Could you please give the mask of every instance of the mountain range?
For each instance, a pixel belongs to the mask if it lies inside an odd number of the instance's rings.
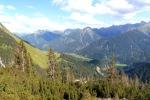
[[[69,53],[74,53],[89,57],[93,59],[96,59],[100,61],[105,61],[103,60],[108,59],[114,54],[118,63],[122,63],[129,64],[140,61],[144,61],[149,62],[150,56],[149,52],[150,48],[150,23],[148,22],[141,22],[136,24],[114,25],[109,27],[103,28],[93,28],[87,27],[83,29],[68,29],[63,32],[56,31],[52,32],[48,31],[38,31],[32,34],[25,35],[20,38],[22,38],[30,43],[36,47],[41,48],[39,49],[47,50],[51,48],[56,51],[60,52]]]
[[[3,67],[2,63],[3,64],[6,66],[13,66],[16,57],[15,57],[18,46],[21,40],[24,44],[26,48],[28,53],[30,54],[33,61],[34,66],[36,69],[40,74],[44,74],[46,72],[44,71],[43,73],[43,70],[47,69],[48,65],[48,52],[46,51],[40,50],[37,48],[29,44],[30,41],[24,41],[20,38],[17,36],[13,34],[4,26],[0,23],[0,67]],[[88,76],[86,75],[92,76],[94,72],[94,68],[95,64],[94,65],[93,60],[79,55],[68,53],[61,54],[54,51],[58,59],[61,60],[61,65],[60,63],[61,68],[63,68],[67,66],[74,72],[77,77],[81,75],[84,76]],[[36,38],[36,35],[41,35],[48,34],[50,33],[44,33],[47,31],[37,31],[41,33],[39,34],[34,35]],[[57,35],[55,33],[53,37],[57,38],[57,36],[60,36],[59,34]],[[48,35],[45,35],[45,41],[48,36],[48,40],[49,39]],[[41,34],[42,33],[44,34]]]
[[[150,79],[150,75],[149,73],[150,67],[150,63],[136,63],[130,66],[123,68],[126,74],[122,73],[117,73],[120,72],[116,70],[114,60],[104,67],[98,66],[97,60],[88,58],[80,55],[69,53],[59,53],[49,50],[51,52],[45,52],[31,45],[26,41],[24,41],[13,34],[9,31],[0,23],[0,96],[1,100],[5,100],[34,99],[34,100],[39,99],[53,99],[64,100],[62,99],[71,100],[76,100],[80,99],[91,100],[105,98],[115,98],[110,95],[119,94],[117,98],[126,98],[130,100],[130,98],[143,98],[140,100],[149,100],[149,84],[147,84]],[[51,76],[54,71],[54,79],[51,79]],[[132,79],[127,76],[127,75],[134,78]],[[140,33],[135,31],[135,34]],[[91,44],[87,45],[90,46]],[[84,36],[90,36],[89,35]]]
[[[110,61],[112,57],[114,54],[118,65],[121,64],[127,64],[128,67],[123,68],[124,71],[131,77],[133,77],[135,73],[140,79],[144,81],[149,80],[149,65],[150,53],[149,55],[150,47],[150,23],[139,23],[137,24],[137,28],[131,29],[122,33],[118,34],[114,34],[111,36],[106,35],[108,36],[101,35],[100,37],[99,33],[96,33],[95,29],[93,29],[89,27],[87,27],[83,29],[69,29],[65,31],[65,35],[60,32],[56,31],[54,33],[47,31],[37,31],[40,33],[27,35],[31,38],[37,38],[33,41],[38,41],[39,36],[40,37],[50,45],[50,40],[52,44],[57,42],[55,41],[64,41],[67,43],[68,39],[73,39],[75,40],[70,47],[75,49],[70,49],[67,51],[62,51],[65,53],[58,54],[60,53],[56,54],[60,57],[62,61],[61,66],[64,67],[69,65],[73,72],[78,76],[82,75],[83,76],[89,76],[98,75],[96,72],[96,65],[98,65]],[[0,57],[2,61],[5,65],[9,65],[13,63],[15,52],[15,50],[17,46],[18,41],[22,40],[21,39],[10,32],[1,24],[0,25]],[[29,44],[30,43],[33,45],[31,41],[24,41],[24,42],[28,52],[30,53],[33,60],[34,64],[38,65],[41,68],[47,68],[47,63],[48,59],[46,55],[46,52],[40,50],[34,47]],[[79,45],[81,49],[76,49],[76,47],[79,47]],[[43,38],[44,34],[49,34],[44,37]],[[67,37],[66,41],[62,39]],[[64,45],[66,45],[62,43],[60,47]],[[58,47],[60,46],[57,43]],[[115,26],[118,27],[120,26]],[[81,41],[78,40],[83,40]],[[69,41],[68,44],[70,43]],[[71,52],[69,53],[66,52]]]
[[[145,22],[140,22],[142,23],[133,24],[129,24],[114,26],[109,27],[105,28],[99,28],[101,29],[95,28],[86,27],[83,29],[66,29],[66,30],[62,32],[58,31],[53,31],[43,30],[39,30],[31,34],[26,34],[21,36],[21,38],[22,38],[30,43],[35,46],[41,49],[46,50],[49,48],[52,48],[57,51],[62,52],[73,52],[78,51],[86,47],[93,42],[94,42],[102,38],[110,38],[118,35],[130,30],[137,29],[147,23]],[[71,44],[71,48],[70,46]]]

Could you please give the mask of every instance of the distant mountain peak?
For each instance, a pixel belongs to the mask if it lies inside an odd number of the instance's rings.
[[[109,56],[114,50],[118,53],[116,53],[119,60],[119,62],[129,62],[130,64],[131,59],[133,62],[132,55],[136,55],[135,60],[137,60],[138,56],[144,55],[142,56],[149,55],[144,53],[147,52],[142,49],[143,48],[147,48],[144,50],[149,50],[149,45],[147,45],[149,41],[149,37],[146,35],[150,35],[150,24],[148,23],[146,24],[136,23],[134,24],[133,24],[116,25],[104,28],[96,28],[86,27],[82,29],[67,29],[62,32],[58,32],[54,31],[50,32],[45,32],[45,34],[39,34],[28,36],[27,35],[24,39],[29,42],[33,44],[37,47],[41,49],[48,50],[46,49],[51,48],[57,51],[62,52],[72,52],[70,53],[78,52],[84,55],[91,56],[89,57],[100,59],[106,56]],[[135,53],[134,54],[131,52],[135,51]],[[55,34],[55,33],[59,33],[60,34]],[[130,62],[128,59],[130,59],[131,58]],[[41,31],[42,30],[38,31],[41,32]],[[145,23],[147,22],[142,22]],[[144,59],[146,58],[141,58]]]
[[[85,31],[92,31],[92,28],[90,27],[86,27],[82,30]]]
[[[34,34],[41,34],[46,32],[50,32],[47,30],[38,30],[33,33]]]
[[[67,29],[64,31],[64,35],[69,35],[70,34],[72,30],[71,29]]]
[[[91,35],[95,32],[93,32],[91,27],[87,27],[82,30],[82,34],[86,34],[84,35],[88,34]]]
[[[147,22],[143,21],[139,22],[142,24],[147,24]]]

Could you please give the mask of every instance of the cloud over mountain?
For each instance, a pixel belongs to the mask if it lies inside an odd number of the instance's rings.
[[[89,26],[95,28],[105,27],[113,25],[117,25],[129,23],[136,23],[142,21],[149,21],[150,12],[150,4],[149,0],[46,0],[42,1],[40,0],[36,0],[30,1],[30,0],[14,2],[14,0],[10,0],[12,1],[1,1],[0,6],[0,20],[10,31],[20,33],[30,33],[40,29],[43,30],[64,30],[68,28],[81,28]]]

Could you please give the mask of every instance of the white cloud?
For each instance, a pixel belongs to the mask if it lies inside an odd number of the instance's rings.
[[[13,16],[0,15],[0,22],[2,22],[11,32],[18,33],[25,33],[29,34],[34,32],[38,30],[49,30],[53,31],[54,30],[58,30],[63,31],[64,29],[71,28],[83,28],[87,26],[92,25],[94,27],[98,27],[102,26],[102,23],[94,19],[93,19],[90,15],[87,19],[86,16],[84,16],[77,14],[73,14],[72,16],[72,20],[76,20],[77,22],[73,23],[71,23],[68,21],[67,21],[63,23],[58,23],[54,22],[48,18],[43,16],[42,18],[42,16],[38,17],[31,17],[19,14],[16,14]],[[80,20],[79,20],[74,18],[76,17],[80,17]],[[81,20],[83,20],[82,24],[80,21]],[[85,22],[87,21],[88,23]],[[79,21],[79,24],[78,22]]]
[[[102,2],[103,3],[99,3],[99,2],[94,5],[93,4],[93,0],[86,0],[86,2],[83,0],[66,0],[65,5],[62,6],[62,9],[66,11],[72,12],[85,13],[94,15],[101,14],[112,14],[116,13],[113,11]]]
[[[10,5],[0,5],[0,11],[1,11],[5,9],[11,10],[15,10],[16,8],[14,6]]]
[[[149,0],[133,0],[133,2],[130,0],[96,0],[98,1],[93,4],[94,0],[85,0],[87,1],[83,0],[54,0],[52,1],[56,4],[60,4],[58,5],[62,7],[60,8],[63,9],[65,11],[67,11],[71,13],[81,13],[83,16],[83,14],[88,15],[97,16],[101,15],[116,16],[124,17],[129,15],[130,17],[135,14],[135,12],[139,11],[139,10],[144,8],[146,6],[136,7],[138,6],[137,2],[140,2],[140,4],[148,4],[146,5],[150,4]],[[62,3],[64,4],[61,4]]]
[[[138,10],[134,12],[127,14],[123,16],[123,19],[129,22],[134,23],[142,21],[147,21],[145,22],[149,21],[149,15],[150,17],[149,13],[146,13],[150,11],[150,7],[145,7],[143,8]],[[141,16],[142,13],[148,14],[147,15],[143,15]]]
[[[95,6],[95,8],[93,10],[94,14],[97,15],[114,15],[118,14],[118,13],[114,11],[104,4],[99,4],[98,2]]]
[[[102,25],[102,23],[94,18],[94,16],[86,14],[81,15],[83,14],[77,12],[70,15],[69,19],[62,23],[56,22],[55,22],[47,17],[46,17],[40,13],[35,13],[35,15],[33,16],[28,16],[21,14],[16,14],[9,16],[10,15],[5,15],[4,10],[5,9],[12,9],[14,8],[10,6],[6,6],[2,5],[0,7],[2,14],[0,16],[0,22],[1,22],[11,31],[15,33],[31,33],[38,30],[63,30],[69,28],[82,28],[89,25],[94,27]],[[74,23],[71,23],[68,21],[73,20]],[[86,9],[86,7],[83,7],[83,9]],[[89,5],[87,2],[87,6]]]
[[[71,19],[78,22],[79,23],[87,24],[88,26],[88,24],[91,25],[102,25],[103,23],[95,19],[94,16],[86,14],[83,14],[83,15],[79,13],[72,13],[70,17],[70,19]]]
[[[150,8],[147,8],[150,4],[149,0],[132,0],[135,2],[131,2],[131,0],[97,0],[98,2],[93,3],[94,0],[53,0],[53,3],[58,6],[64,11],[69,13],[70,15],[63,19],[64,21],[61,23],[57,22],[53,22],[57,20],[50,19],[39,12],[38,12],[33,16],[28,16],[20,14],[14,14],[13,16],[9,16],[4,14],[4,9],[6,13],[6,10],[15,10],[16,8],[11,5],[0,5],[0,22],[3,22],[4,25],[13,32],[25,33],[30,33],[36,31],[40,29],[51,30],[63,30],[67,28],[82,28],[87,26],[94,27],[108,26],[109,20],[104,23],[99,16],[109,18],[105,16],[108,16],[115,17],[114,20],[110,20],[110,23],[117,24],[123,24],[130,21],[131,22],[135,22],[135,15],[136,17],[137,13],[142,12],[145,8],[149,10],[150,10]],[[27,9],[27,7],[33,9],[34,7],[30,5],[29,6],[25,6]],[[140,6],[138,5],[142,4],[145,6]],[[61,18],[66,16],[60,15],[62,17]],[[120,17],[119,18],[119,19],[116,18]],[[100,19],[95,19],[98,18]],[[119,20],[122,19],[121,21]]]
[[[138,0],[145,3],[150,4],[150,1],[148,0]]]
[[[123,16],[123,19],[128,20],[132,20],[130,19],[134,20],[132,19],[136,16],[136,12],[134,13],[129,13]]]
[[[4,8],[4,6],[2,5],[0,5],[0,14],[3,12]]]
[[[40,29],[43,30],[62,30],[66,27],[60,24],[56,23],[55,23],[51,21],[46,17],[30,17],[18,14],[14,15],[16,16],[8,16],[0,15],[0,21],[11,31],[17,33],[15,32],[20,33],[31,33]]]
[[[76,12],[85,13],[97,15],[98,14],[102,14],[100,15],[107,14],[114,15],[118,14],[122,11],[126,12],[127,14],[129,10],[130,11],[134,10],[134,6],[131,4],[126,0],[107,0],[99,2],[97,1],[94,5],[93,2],[94,0],[68,0],[62,1],[64,0],[54,0],[52,1],[56,4],[58,4],[61,5],[61,6],[63,10],[69,11],[72,12]],[[66,5],[62,5],[61,4],[62,3]]]
[[[43,16],[33,16],[35,17],[31,16],[33,17],[23,15],[21,14],[16,14],[13,16],[8,16],[4,14],[1,14],[0,17],[0,23],[1,21],[3,25],[4,23],[4,27],[5,25],[11,32],[16,33],[24,33],[29,34],[34,32],[38,30],[58,30],[63,31],[64,29],[71,28],[83,28],[84,26],[85,25],[77,24],[73,24],[69,22],[59,23],[54,22],[48,18]]]
[[[70,16],[68,17],[67,18],[72,20],[79,24],[83,24],[87,26],[98,26],[100,27],[103,23],[104,27],[105,25],[104,23],[100,21],[95,19],[96,14],[97,15],[110,14],[115,14],[117,13],[113,11],[105,5],[98,3],[97,2],[94,6],[93,4],[93,0],[85,0],[87,1],[81,0],[64,0],[66,1],[62,0],[53,0],[54,4],[61,6],[61,9],[65,11],[70,12]]]
[[[64,0],[53,0],[53,3],[57,5],[63,5],[67,2]]]
[[[63,30],[67,28],[69,28],[70,25],[68,24],[53,22],[53,20],[51,20],[47,17],[46,17],[39,12],[36,12],[35,15],[31,16],[27,16],[22,14],[17,14],[17,13],[13,15],[10,15],[5,12],[8,10],[15,10],[15,7],[14,7],[10,5],[0,5],[0,22],[6,26],[11,32],[18,33],[31,33],[38,30]]]
[[[65,6],[64,9],[70,11],[84,12],[87,13],[91,12],[93,7],[91,6],[92,4],[91,5],[92,1],[91,3],[92,0],[86,0],[86,2],[83,0],[68,0],[68,1]]]
[[[130,2],[134,4],[139,4],[143,6],[147,6],[150,5],[150,1],[148,0],[132,0],[132,2],[128,0]]]
[[[14,6],[10,5],[6,5],[6,8],[10,10],[15,10],[16,8]]]
[[[106,2],[106,5],[112,9],[113,10],[130,10],[134,9],[134,6],[130,4],[129,4],[127,0],[116,0],[118,1],[114,0],[109,0],[111,1]]]

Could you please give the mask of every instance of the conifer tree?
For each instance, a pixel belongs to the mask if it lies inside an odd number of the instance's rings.
[[[22,62],[21,59],[22,61],[20,51],[18,47],[15,52],[15,58],[14,65],[16,68],[20,68]]]
[[[22,60],[21,64],[21,68],[24,73],[25,71],[25,66],[27,66],[27,51],[24,45],[23,41],[22,40],[19,44],[19,50],[21,57],[21,62]]]
[[[62,77],[63,82],[65,83],[69,83],[73,81],[74,79],[74,75],[70,68],[69,67],[65,67],[62,74],[63,74]]]
[[[139,85],[140,87],[140,82],[138,76],[135,74],[133,78],[134,82],[134,86],[137,88]]]
[[[122,71],[121,72],[120,76],[121,80],[120,80],[125,86],[129,86],[129,79],[127,75]]]
[[[59,63],[57,60],[55,53],[51,50],[53,49],[49,49],[48,54],[48,65],[47,74],[49,79],[55,81],[56,80],[60,80],[60,76]]]
[[[23,41],[20,41],[20,43],[18,43],[18,46],[15,53],[15,65],[16,67],[24,72],[29,73],[27,74],[31,74],[32,67],[33,65],[31,57],[29,53],[28,53],[24,44]]]
[[[28,52],[27,58],[27,62],[26,71],[29,76],[33,73],[33,68],[32,70],[33,63],[32,59],[29,53]]]
[[[108,69],[109,77],[112,81],[115,77],[116,79],[116,73],[117,75],[116,68],[116,60],[114,55],[113,53],[112,59],[109,66],[111,67]]]
[[[113,79],[116,75],[116,60],[114,55],[113,55],[111,63],[111,72]]]

